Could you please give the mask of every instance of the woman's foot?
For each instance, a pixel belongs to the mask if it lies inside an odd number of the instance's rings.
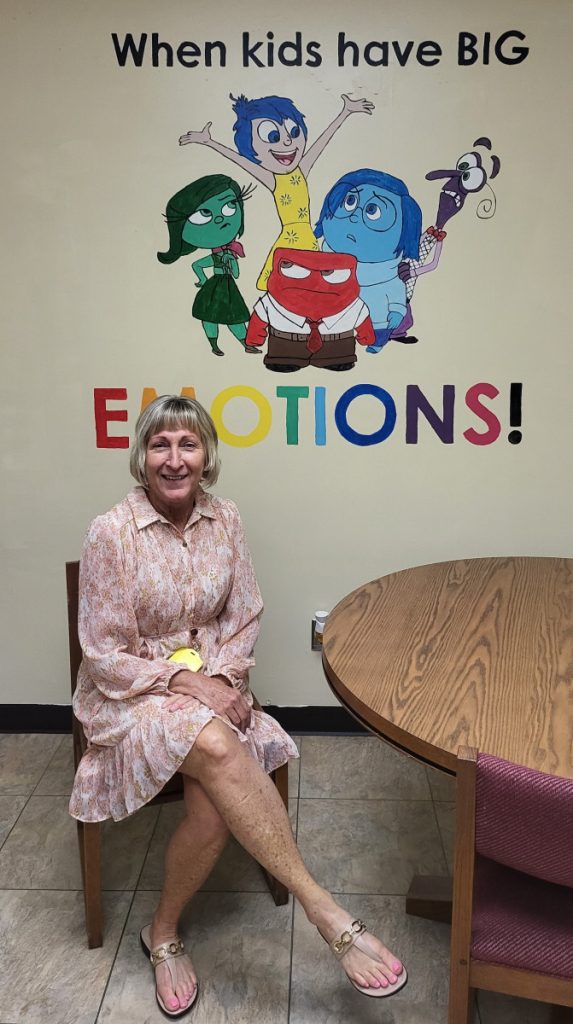
[[[370,989],[372,995],[383,995],[385,990],[405,982],[405,970],[400,960],[378,939],[364,928],[361,922],[354,919],[333,901],[329,908],[321,908],[313,921],[323,938],[328,942],[352,984],[362,989]]]
[[[189,1008],[195,1000],[197,991],[197,978],[188,954],[175,953],[175,955],[164,962],[158,962],[155,966],[156,991],[158,1000],[164,1007],[167,1012],[177,1014]],[[165,928],[152,922],[145,937],[146,928],[142,933],[142,942],[147,938],[150,950],[153,951],[162,946],[175,947],[179,941],[173,927]]]

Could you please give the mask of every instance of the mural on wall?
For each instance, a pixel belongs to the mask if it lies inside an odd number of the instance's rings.
[[[343,109],[309,148],[305,117],[291,99],[272,95],[252,100],[231,94],[236,151],[212,138],[210,121],[199,131],[191,130],[180,137],[179,144],[205,145],[244,170],[273,193],[281,228],[255,284],[265,295],[257,301],[251,315],[236,284],[244,248],[238,240],[244,229],[244,202],[251,192],[224,175],[210,175],[188,185],[170,199],[165,216],[170,234],[170,251],[157,254],[160,261],[167,264],[202,247],[212,252],[192,264],[200,291],[193,304],[192,315],[200,320],[214,355],[225,355],[218,344],[220,324],[226,324],[248,354],[257,354],[268,339],[264,365],[274,372],[293,372],[310,365],[337,371],[352,369],[356,362],[356,342],[371,355],[379,354],[389,342],[415,343],[411,302],[417,278],[438,268],[445,234],[445,224],[462,209],[468,195],[481,191],[500,170],[500,159],[492,154],[489,177],[476,146],[491,150],[491,141],[485,136],[476,140],[473,151],[463,154],[452,169],[427,172],[426,180],[447,179],[440,192],[436,222],[422,232],[422,210],[404,181],[388,172],[371,168],[352,170],[339,177],[325,195],[316,225],[312,226],[307,175],[334,135],[351,113],[373,114],[374,103],[342,94]],[[495,195],[481,205],[491,217],[495,210]],[[353,258],[340,264],[339,255]],[[341,274],[348,273],[342,288]]]

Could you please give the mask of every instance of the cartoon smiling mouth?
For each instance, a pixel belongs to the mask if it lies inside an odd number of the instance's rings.
[[[293,150],[293,151],[286,153],[283,152],[279,153],[271,150],[271,155],[280,163],[289,167],[293,162],[295,158],[298,151],[297,149]]]

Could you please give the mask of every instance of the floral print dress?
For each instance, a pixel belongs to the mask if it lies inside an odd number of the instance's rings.
[[[85,543],[80,566],[79,631],[83,655],[73,702],[74,713],[83,725],[89,745],[76,774],[70,805],[70,815],[83,821],[121,820],[152,799],[181,765],[204,725],[218,716],[234,731],[268,773],[298,754],[295,744],[272,717],[253,709],[250,728],[244,733],[199,701],[172,713],[164,707],[169,680],[182,666],[166,659],[180,646],[197,648],[204,663],[201,671],[210,676],[223,675],[253,704],[247,681],[263,606],[237,508],[233,502],[198,491],[193,512],[182,534],[153,508],[144,489],[138,486],[112,510],[92,521]]]

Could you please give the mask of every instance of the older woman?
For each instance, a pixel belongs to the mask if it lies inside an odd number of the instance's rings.
[[[121,820],[149,801],[177,770],[183,773],[186,816],[171,838],[166,855],[164,887],[151,924],[142,930],[141,941],[155,968],[157,1001],[167,1016],[178,1017],[189,1011],[197,998],[197,976],[176,932],[182,909],[206,879],[222,851],[230,831],[256,859],[291,890],[341,962],[351,983],[368,995],[390,995],[406,982],[403,966],[361,923],[353,920],[309,874],[294,843],[286,810],[267,773],[298,755],[294,742],[270,716],[254,710],[247,682],[263,605],[237,510],[231,501],[210,495],[200,486],[214,484],[218,474],[217,437],[213,422],[196,400],[166,395],[152,402],[139,417],[130,465],[139,486],[110,511],[94,520],[88,533],[81,560],[79,625],[83,656],[73,708],[83,725],[90,745],[79,766],[70,803],[71,814],[82,821]],[[179,648],[194,648],[197,672],[169,658]]]

